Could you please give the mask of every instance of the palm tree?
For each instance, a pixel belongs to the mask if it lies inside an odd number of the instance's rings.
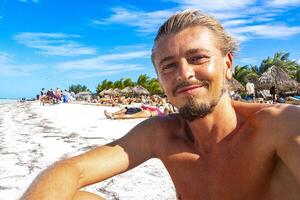
[[[259,76],[257,70],[258,72],[258,70],[257,66],[248,65],[240,66],[242,65],[237,65],[235,68],[233,75],[234,78],[243,85],[245,86],[247,82],[252,81],[253,81],[257,80]]]
[[[289,59],[290,53],[276,52],[273,57],[274,58],[268,57],[268,58],[263,60],[261,63],[259,70],[261,74],[267,70],[268,68],[273,66],[274,65],[283,69],[293,78],[295,78],[297,71],[298,66],[299,66],[296,61],[293,61]]]
[[[267,69],[273,65],[273,59],[271,57],[267,57],[269,58],[265,59],[262,61],[260,66],[259,69],[260,74],[265,73],[263,72],[267,71]]]
[[[105,89],[113,88],[113,82],[111,81],[109,81],[106,79],[102,81],[102,83],[97,85],[96,90],[97,95],[102,91]]]
[[[295,76],[296,81],[300,83],[300,65],[299,65],[296,73]]]
[[[122,77],[121,79],[114,82],[113,84],[113,88],[117,88],[122,89],[124,88],[123,79]]]
[[[135,86],[135,84],[132,80],[131,78],[127,78],[123,80],[124,89],[126,87],[131,87]]]
[[[147,85],[147,88],[146,88],[150,93],[151,94],[162,94],[163,92],[162,88],[161,88],[160,84],[156,78],[151,78],[153,79],[150,79]]]
[[[139,76],[137,82],[137,84],[143,86],[145,88],[147,88],[147,83],[148,85],[149,79],[150,77],[145,74],[143,74]]]
[[[85,92],[86,91],[90,92],[90,90],[86,87],[88,86],[78,84],[76,85],[72,84],[74,85],[69,86],[69,92],[74,92],[76,94],[80,92]]]

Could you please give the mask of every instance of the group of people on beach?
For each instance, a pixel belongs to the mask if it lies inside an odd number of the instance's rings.
[[[147,118],[155,116],[162,116],[173,113],[177,113],[177,109],[169,103],[166,97],[162,97],[158,95],[153,95],[149,96],[143,95],[134,97],[118,96],[112,97],[114,96],[107,95],[95,98],[86,102],[79,101],[76,103],[80,103],[84,104],[87,103],[93,105],[111,106],[115,107],[118,106],[122,108],[118,111],[113,113],[111,113],[105,110],[104,113],[107,118],[112,119],[128,119],[143,118]],[[51,105],[52,104],[67,103],[74,102],[75,98],[75,93],[64,90],[64,93],[58,86],[55,90],[50,89],[46,91],[43,87],[41,91],[39,98],[41,105],[43,105],[47,103]]]
[[[43,105],[47,103],[51,105],[53,104],[64,103],[68,103],[74,100],[75,98],[75,94],[74,92],[70,92],[67,90],[65,89],[63,92],[58,86],[54,91],[52,88],[47,90],[47,92],[43,87],[38,98],[39,99],[41,104]]]
[[[174,113],[178,112],[178,109],[168,102],[168,100],[164,97],[159,97],[158,95],[157,99],[154,95],[149,97],[145,96],[140,97],[142,98],[135,99],[133,106],[131,105],[132,103],[127,104],[128,101],[123,100],[121,105],[119,106],[123,107],[118,111],[112,113],[105,110],[104,113],[107,118],[112,119],[128,119],[143,118],[147,118],[157,116],[163,116]]]
[[[173,113],[177,113],[177,109],[171,104],[169,102],[166,97],[162,97],[158,95],[154,95],[148,96],[144,95],[133,97],[128,97],[122,96],[114,97],[108,96],[100,97],[93,103],[97,103],[101,105],[108,106],[119,106],[121,109],[115,112],[109,112],[105,110],[104,115],[109,119],[128,119],[143,118],[147,118],[155,116],[162,116]]]
[[[234,100],[238,101],[242,101],[258,103],[273,104],[286,103],[288,98],[285,93],[285,91],[279,90],[281,91],[277,91],[275,85],[271,86],[270,90],[265,90],[257,91],[255,88],[255,84],[251,81],[247,82],[245,88],[246,90],[243,97],[242,97],[241,93],[242,93],[240,89],[239,89],[235,91],[230,91],[230,97]]]
[[[156,94],[152,94],[154,95],[140,95],[130,96],[120,95],[114,96],[110,95],[98,96],[89,102],[94,103],[101,105],[111,106],[124,105],[130,105],[134,103],[139,103],[155,105],[162,106],[167,102],[167,98]]]

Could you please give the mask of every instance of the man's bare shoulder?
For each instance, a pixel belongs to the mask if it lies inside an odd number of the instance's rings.
[[[148,124],[149,128],[152,129],[156,130],[159,135],[157,136],[160,137],[170,133],[176,130],[184,128],[185,121],[184,120],[181,116],[181,115],[177,113],[175,114],[171,114],[164,116],[159,116],[153,117],[145,121],[146,124]]]
[[[177,114],[171,114],[164,116],[159,116],[151,118],[150,118],[148,122],[151,127],[151,129],[155,130],[157,139],[158,138],[162,141],[165,139],[169,140],[171,136],[172,137],[177,137],[179,133],[180,134],[183,133],[186,127],[186,122],[182,117],[180,114],[176,113]]]
[[[171,124],[176,123],[173,125],[180,123],[184,122],[183,121],[183,119],[179,113],[172,113],[174,114],[170,114],[163,116],[153,117],[154,120],[155,118],[155,120],[163,125],[171,123]]]
[[[284,125],[289,125],[293,127],[297,124],[300,124],[295,122],[299,121],[300,117],[300,108],[296,106],[292,105],[284,104],[279,104],[277,105],[271,105],[264,107],[263,107],[255,113],[253,114],[252,119],[265,125],[270,126],[276,127]]]
[[[251,103],[247,103],[243,102],[233,101],[232,104],[236,112],[246,118],[251,119],[257,119],[261,120],[266,119],[266,120],[273,119],[280,116],[285,113],[286,114],[290,113],[290,114],[294,113],[298,110],[299,113],[299,107],[291,105],[285,104],[269,104]]]
[[[292,105],[285,104],[265,105],[257,105],[253,104],[251,105],[245,105],[247,111],[243,110],[244,113],[247,113],[247,120],[255,130],[256,132],[266,136],[271,140],[278,141],[293,135],[296,134],[300,134],[300,125],[299,121],[300,117],[300,107]]]
[[[287,129],[288,127],[294,129],[300,125],[297,121],[299,121],[300,117],[300,107],[292,105],[284,104],[261,104],[253,103],[233,102],[233,106],[237,114],[244,117],[250,123],[254,126],[261,129],[265,128],[269,130],[283,131],[283,128]]]

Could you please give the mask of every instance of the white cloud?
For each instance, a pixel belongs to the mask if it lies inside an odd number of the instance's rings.
[[[38,70],[42,68],[42,66],[38,65],[30,64],[32,65],[23,65],[15,64],[13,59],[14,57],[14,55],[9,54],[5,52],[0,52],[0,76],[23,76],[30,75],[32,71]]]
[[[0,52],[0,63],[8,63],[11,58],[14,56],[12,55],[11,55],[5,52]]]
[[[68,39],[72,38],[72,39],[81,37],[79,35],[75,35],[59,33],[38,33],[28,32],[24,32],[18,34],[14,36],[14,38],[17,42],[26,46],[30,48],[39,49],[38,53],[47,55],[68,56],[88,55],[95,54],[96,52],[95,48],[85,47],[83,46],[79,43],[75,41]]]
[[[238,26],[251,23],[252,21],[245,19],[235,19],[237,20],[232,20],[226,21],[222,24],[225,28],[226,27]]]
[[[127,52],[138,51],[142,51],[146,49],[151,49],[152,47],[153,46],[142,44],[137,44],[135,45],[126,45],[114,47],[114,50],[117,51]]]
[[[140,50],[138,51],[134,51],[123,53],[108,54],[99,56],[93,58],[76,60],[72,61],[58,63],[56,66],[56,69],[63,71],[68,74],[68,77],[76,79],[83,79],[93,77],[102,76],[106,76],[114,74],[130,72],[131,71],[140,71],[145,68],[139,64],[133,64],[135,59],[143,59],[145,58],[150,59],[150,51]],[[138,45],[133,48],[140,48],[144,45]],[[121,49],[125,46],[121,46],[120,49]]]
[[[76,60],[75,61],[71,61],[60,63],[57,66],[58,69],[63,70],[122,70],[124,66],[123,64],[117,64],[122,62],[134,59],[143,58],[150,58],[150,52],[148,51],[137,51],[135,52],[131,52],[115,54],[110,54],[99,56],[93,58]],[[136,67],[136,65],[126,65],[128,69],[128,67]]]
[[[135,51],[123,53],[108,54],[99,56],[92,58],[86,59],[82,59],[71,61],[58,63],[56,66],[56,70],[66,71],[64,72],[70,75],[67,75],[73,78],[81,79],[99,76],[105,76],[113,74],[124,73],[132,71],[139,71],[145,68],[139,64],[132,64],[135,59],[146,59],[144,58],[150,59],[150,51],[139,50],[141,51]]]
[[[118,70],[117,68],[112,70],[101,71],[93,72],[73,72],[69,74],[68,73],[68,77],[75,79],[85,79],[93,77],[109,76],[110,75],[133,71],[139,71],[144,69],[145,68],[137,65],[119,65]]]
[[[251,64],[259,62],[258,58],[249,57],[247,58],[237,58],[237,61],[244,64]]]
[[[212,1],[200,0],[170,0],[170,1],[179,3],[181,8],[184,9],[190,8],[201,9],[201,10],[206,12],[219,11],[229,11],[241,9],[246,8],[252,5],[257,1],[255,0],[236,0],[232,1],[224,0],[216,0]]]
[[[300,0],[269,0],[267,3],[269,6],[276,7],[294,6],[300,5]]]
[[[230,32],[234,34],[240,42],[250,40],[256,37],[283,39],[294,35],[299,34],[299,27],[292,27],[288,25],[288,18],[283,20],[283,17],[288,10],[300,4],[300,0],[294,0],[290,1],[284,0],[269,0],[268,2],[255,0],[237,0],[233,1],[221,0],[210,1],[198,0],[164,0],[177,3],[177,6],[167,10],[157,10],[148,12],[142,11],[138,11],[134,9],[120,8],[121,7],[112,9],[112,14],[107,19],[95,20],[92,22],[96,25],[102,25],[114,23],[123,24],[132,27],[134,27],[137,32],[147,34],[154,34],[165,20],[176,11],[190,8],[195,9],[199,9],[212,15],[219,19],[226,28],[229,28]],[[281,21],[277,22],[277,17],[281,17]]]
[[[127,25],[132,27],[136,27],[138,32],[143,33],[151,33],[156,32],[159,27],[160,24],[166,19],[173,14],[174,10],[161,10],[150,12],[137,11],[133,10],[129,10],[125,8],[113,8],[113,13],[109,18],[100,20],[94,20],[92,23],[96,25],[103,25],[113,23],[118,23]]]
[[[29,2],[38,3],[38,0],[30,0],[32,1],[28,0],[18,0],[21,2]]]
[[[277,25],[267,24],[265,25],[256,25],[248,26],[236,27],[232,29],[228,29],[228,30],[231,34],[236,36],[238,37],[246,35],[248,39],[249,38],[257,37],[262,38],[274,38],[285,39],[288,37],[293,36],[300,33],[300,27],[289,27],[285,25]]]

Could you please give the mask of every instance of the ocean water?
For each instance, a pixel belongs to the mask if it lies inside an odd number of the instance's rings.
[[[13,99],[1,99],[0,97],[0,105],[5,104],[14,103],[18,101],[19,100]]]

